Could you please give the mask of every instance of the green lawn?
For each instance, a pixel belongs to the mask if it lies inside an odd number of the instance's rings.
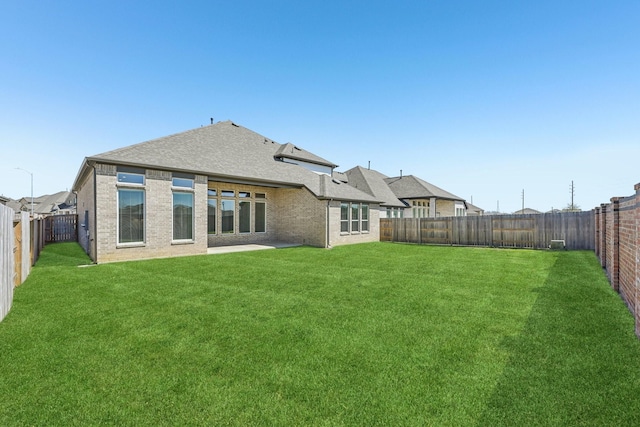
[[[633,333],[633,319],[619,297],[610,288],[593,253],[420,246],[378,243],[338,247],[328,250],[307,247],[77,267],[89,262],[76,244],[48,245],[28,280],[16,290],[12,311],[0,325],[0,425],[181,425],[444,426],[549,425],[640,426],[640,343]]]

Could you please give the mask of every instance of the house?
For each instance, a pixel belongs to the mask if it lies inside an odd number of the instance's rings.
[[[466,202],[467,208],[467,216],[480,216],[485,214],[485,210],[481,208],[472,204],[473,203]]]
[[[36,216],[42,217],[51,215],[72,214],[76,213],[75,207],[76,199],[75,194],[68,191],[61,191],[51,195],[45,195],[38,197],[33,197],[33,205],[31,197],[24,197],[19,200],[15,200],[4,197],[0,197],[0,203],[4,204],[12,208],[15,212],[26,211],[31,212],[32,207]]]
[[[358,166],[345,172],[348,178],[349,185],[353,186],[381,200],[381,218],[416,218],[450,216],[463,216],[467,215],[469,205],[465,200],[419,178],[412,175],[395,177],[388,177],[377,171]],[[473,214],[479,214],[480,209],[474,207]]]
[[[405,211],[405,218],[430,218],[450,216],[465,216],[467,211],[467,205],[465,200],[434,185],[412,175],[385,178],[385,181],[394,194],[410,208]]]
[[[513,214],[516,215],[526,215],[535,214],[539,214],[543,213],[539,211],[531,208],[525,208],[514,212]]]
[[[103,262],[183,255],[206,254],[210,247],[241,244],[282,242],[323,247],[379,240],[379,199],[332,176],[336,165],[291,143],[281,144],[230,121],[225,121],[84,158],[72,189],[76,193],[80,243],[95,262]]]

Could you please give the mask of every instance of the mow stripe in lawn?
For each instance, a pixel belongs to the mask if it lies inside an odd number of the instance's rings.
[[[640,384],[640,347],[633,333],[633,320],[617,295],[610,289],[593,253],[434,247],[376,243],[340,247],[328,250],[309,247],[76,267],[88,261],[76,244],[48,245],[28,280],[16,292],[12,311],[0,325],[0,424],[9,425],[408,425],[637,425]]]

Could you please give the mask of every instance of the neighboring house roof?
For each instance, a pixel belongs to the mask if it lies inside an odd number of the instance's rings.
[[[531,208],[526,208],[524,209],[519,210],[515,212],[513,213],[515,214],[541,214],[542,212],[536,210]]]
[[[400,201],[385,181],[388,177],[377,171],[364,168],[359,165],[345,172],[349,180],[349,185],[359,189],[382,201],[381,206],[392,207],[405,207],[406,205]]]
[[[477,214],[479,215],[484,213],[484,211],[483,209],[472,204],[468,202],[466,202],[467,208],[467,212],[470,213]]]
[[[75,210],[75,195],[68,191],[62,191],[51,195],[45,195],[33,198],[33,208],[35,214],[46,215],[64,210]],[[15,200],[8,198],[5,204],[16,212],[25,211],[31,212],[31,197],[24,197],[19,200]]]
[[[36,198],[34,198],[34,211],[35,213],[44,215],[57,212],[57,211],[67,209],[72,209],[73,205],[72,199],[74,198],[69,191],[61,191],[51,195],[47,195]]]
[[[464,201],[464,199],[446,191],[413,175],[412,175],[398,177],[386,178],[384,180],[396,196],[397,198],[402,199],[427,198],[435,197],[441,199]]]
[[[225,121],[176,134],[144,142],[88,157],[79,172],[73,187],[76,191],[89,163],[98,162],[201,174],[222,181],[251,183],[259,185],[270,185],[276,187],[307,187],[317,198],[379,202],[375,198],[326,175],[314,172],[301,166],[282,161],[283,158],[292,158],[292,144],[283,145],[230,121]],[[303,150],[293,148],[296,156],[307,162],[331,166],[334,164]]]

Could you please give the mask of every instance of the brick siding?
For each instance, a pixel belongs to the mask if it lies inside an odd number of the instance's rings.
[[[188,242],[173,242],[172,209],[173,200],[172,175],[171,171],[145,170],[145,185],[131,188],[144,188],[145,199],[144,244],[118,244],[117,229],[118,219],[117,204],[119,188],[127,188],[131,186],[117,182],[117,169],[115,165],[97,164],[81,184],[78,193],[78,213],[83,224],[85,210],[89,212],[89,232],[79,229],[79,240],[92,259],[100,263],[118,261],[187,255],[206,254],[208,247],[239,244],[276,242],[291,243],[322,247],[379,240],[379,205],[370,204],[370,229],[368,233],[340,234],[340,201],[320,200],[305,188],[279,188],[208,181],[206,176],[196,175],[194,191],[194,239]],[[221,195],[223,190],[232,190],[236,193],[234,233],[221,233],[221,222],[220,207],[217,202],[216,234],[208,234],[208,189],[216,189],[216,201],[224,199]],[[237,214],[240,201],[250,201],[252,211],[250,233],[240,233]],[[256,202],[266,202],[266,232],[256,232],[254,223]],[[238,192],[250,192],[251,198],[240,198]],[[256,198],[255,193],[265,193],[265,199]],[[327,218],[329,218],[329,230],[327,234]]]
[[[638,293],[640,286],[640,184],[636,184],[635,189],[635,194],[629,197],[615,197],[611,199],[611,203],[603,204],[595,210],[596,218],[596,253],[613,289],[618,292],[635,317],[636,333],[640,338],[640,303]]]

